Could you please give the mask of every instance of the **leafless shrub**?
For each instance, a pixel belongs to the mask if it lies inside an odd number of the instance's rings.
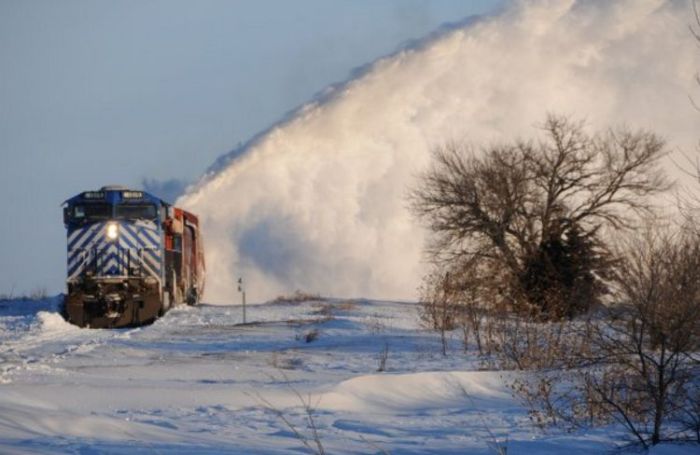
[[[380,446],[375,442],[373,442],[364,437],[363,435],[359,434],[358,437],[371,448],[377,451],[377,453],[385,455],[389,455],[390,453],[385,449]]]
[[[441,347],[443,356],[447,356],[447,332],[456,329],[456,318],[458,310],[458,302],[454,299],[455,295],[451,291],[449,271],[443,277],[436,274],[429,275],[424,281],[424,285],[421,291],[421,297],[422,319],[434,329],[439,331],[441,339]]]
[[[484,324],[484,319],[486,315],[486,310],[479,305],[475,290],[471,290],[467,292],[465,304],[460,313],[459,321],[459,325],[462,329],[463,339],[463,346],[466,353],[469,349],[469,339],[473,338],[477,348],[479,355],[483,356],[485,353],[484,348],[484,344],[482,340],[482,328]]]
[[[10,300],[14,299],[14,293],[15,289],[14,284],[9,292],[10,293],[4,293],[0,294],[0,301]]]
[[[575,324],[567,321],[547,322],[542,322],[532,319],[528,320],[521,317],[508,317],[494,316],[488,320],[487,324],[491,325],[490,349],[494,354],[494,361],[499,369],[535,370],[568,368],[576,364],[581,354],[590,350],[588,342],[580,333]]]
[[[489,448],[497,455],[507,455],[507,448],[508,440],[500,441],[498,439],[491,430],[482,413],[469,392],[458,381],[453,383],[461,392],[463,396],[469,400],[474,410],[477,410],[477,414],[484,430],[488,435],[489,438],[486,443]]]
[[[287,427],[302,444],[308,449],[310,453],[317,455],[325,455],[326,452],[321,439],[315,419],[316,409],[318,402],[314,403],[310,394],[305,397],[295,388],[291,384],[284,372],[280,372],[289,390],[295,395],[303,409],[307,426],[307,430],[302,430],[290,420],[285,412],[276,407],[268,400],[257,392],[251,395],[254,398],[268,410],[275,414]]]
[[[465,351],[469,349],[469,338],[473,339],[481,356],[493,354],[492,348],[496,347],[494,326],[497,319],[501,318],[508,313],[507,304],[509,297],[508,283],[510,276],[502,271],[492,261],[473,261],[463,262],[459,261],[451,269],[451,292],[458,305],[458,309],[456,318],[458,326],[462,329],[463,343]]]
[[[45,286],[41,286],[35,288],[27,294],[21,295],[16,295],[15,292],[14,285],[9,293],[0,294],[0,301],[13,300],[29,301],[33,301],[44,300],[48,298],[48,292]]]
[[[688,407],[686,388],[693,385],[700,359],[696,356],[700,350],[700,238],[650,228],[641,239],[629,242],[624,265],[619,271],[615,281],[618,306],[611,308],[607,318],[592,328],[592,343],[601,354],[604,370],[602,375],[588,374],[587,381],[613,415],[624,423],[643,445],[656,444],[661,441],[664,429],[675,414]]]
[[[331,319],[333,316],[333,308],[331,304],[322,304],[315,310],[313,312],[314,315],[319,315],[323,317],[325,319]]]
[[[339,302],[333,304],[333,309],[336,311],[351,311],[356,310],[358,306],[357,302],[351,300],[348,300]]]
[[[327,320],[333,319],[335,315],[339,312],[345,311],[349,311],[353,310],[357,308],[357,303],[350,301],[337,302],[325,301],[321,301],[316,304],[316,310],[314,310],[313,314],[323,316],[324,319]]]
[[[324,455],[327,453],[323,443],[316,419],[318,405],[322,397],[320,395],[315,401],[311,394],[304,395],[297,389],[293,386],[285,372],[279,371],[283,381],[287,388],[292,392],[303,409],[305,424],[306,428],[302,428],[302,425],[295,424],[290,417],[290,414],[279,408],[258,392],[248,393],[247,395],[251,397],[269,411],[278,417],[283,423],[311,454],[318,455]],[[366,444],[378,453],[388,455],[389,452],[363,436],[359,434],[359,438]],[[271,380],[278,381],[279,379],[272,376]]]
[[[448,330],[453,330],[456,326],[455,322],[457,309],[456,306],[450,306],[447,296],[449,293],[447,286],[449,278],[449,272],[444,272],[437,270],[424,278],[423,283],[420,289],[420,316],[423,323],[428,327],[439,331],[443,325]]]
[[[310,343],[314,341],[319,337],[320,333],[318,329],[313,329],[306,331],[301,337],[306,343]]]
[[[272,303],[277,304],[298,304],[306,302],[319,302],[327,300],[318,293],[311,293],[299,290],[296,290],[293,294],[289,295],[283,295],[279,296],[272,301]]]
[[[29,295],[29,300],[42,300],[47,299],[48,295],[46,287],[38,287],[34,289],[33,289]]]
[[[560,369],[543,370],[527,379],[514,382],[514,388],[532,409],[534,419],[539,423],[565,423],[573,425],[587,425],[616,421],[628,429],[639,444],[646,448],[672,436],[698,437],[698,410],[700,357],[700,238],[681,233],[673,233],[655,226],[644,232],[639,240],[629,240],[620,255],[625,259],[613,280],[615,303],[606,308],[600,315],[572,328],[564,340],[586,340],[575,349],[566,347]]]
[[[609,423],[612,419],[607,409],[598,402],[593,391],[579,376],[583,370],[563,368],[561,369],[546,369],[529,372],[514,379],[511,384],[512,389],[528,408],[529,417],[534,424],[543,429],[550,425],[562,425],[568,428],[580,428]]]
[[[367,323],[370,333],[375,334],[375,335],[384,332],[386,329],[386,325],[383,320],[382,316],[378,313],[373,313]]]
[[[695,441],[700,444],[700,368],[696,368],[692,376],[694,380],[689,382],[685,389],[685,401],[688,405],[681,408],[675,417],[677,422],[681,425],[683,430],[688,433],[694,435]]]
[[[303,360],[298,357],[291,357],[287,356],[280,352],[275,351],[272,354],[270,361],[270,365],[276,369],[281,370],[295,370],[301,368],[303,365]]]
[[[447,331],[461,328],[465,349],[468,349],[469,338],[473,339],[483,361],[492,367],[525,370],[558,366],[567,356],[567,350],[582,350],[586,346],[578,346],[574,341],[584,344],[580,337],[573,338],[575,334],[569,325],[563,320],[542,323],[539,318],[529,313],[522,314],[509,312],[506,303],[509,298],[508,287],[502,280],[508,278],[494,269],[472,262],[468,264],[461,264],[445,273],[444,278],[432,281],[430,291],[423,294],[431,297],[424,299],[422,316],[426,324],[440,332],[444,354],[446,350]]]

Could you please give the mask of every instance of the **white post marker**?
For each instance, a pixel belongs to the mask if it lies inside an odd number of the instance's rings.
[[[241,277],[239,277],[238,282],[238,291],[242,293],[242,298],[243,320],[244,325],[246,322],[246,295],[245,290],[243,285],[243,281]]]

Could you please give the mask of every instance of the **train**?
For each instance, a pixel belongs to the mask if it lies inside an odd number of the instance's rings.
[[[67,233],[67,267],[66,290],[61,311],[67,321],[80,327],[99,328],[118,328],[150,324],[174,306],[181,304],[195,305],[200,302],[205,283],[204,245],[198,217],[188,211],[178,208],[147,192],[118,185],[109,185],[97,190],[85,191],[63,202],[63,218]]]

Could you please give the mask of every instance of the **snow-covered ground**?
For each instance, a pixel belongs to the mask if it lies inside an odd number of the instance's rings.
[[[415,303],[334,300],[256,305],[248,308],[248,324],[242,325],[241,307],[231,306],[178,307],[149,327],[118,330],[88,330],[70,326],[56,312],[58,298],[41,301],[0,301],[0,453],[192,453],[289,454],[310,452],[289,425],[316,447],[303,402],[314,408],[311,414],[326,453],[381,453],[404,454],[435,453],[498,454],[496,444],[507,448],[507,454],[588,454],[609,451],[625,441],[626,434],[616,427],[574,434],[554,429],[545,433],[532,426],[525,411],[504,383],[505,372],[481,371],[475,354],[464,352],[455,334],[448,357],[441,356],[438,335],[420,328]],[[698,445],[657,447],[655,454],[697,454]],[[385,372],[377,372],[385,345],[389,348]]]

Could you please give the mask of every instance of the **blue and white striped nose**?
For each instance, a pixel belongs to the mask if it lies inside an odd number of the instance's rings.
[[[141,269],[144,273],[161,281],[162,260],[161,251],[161,239],[157,226],[154,222],[141,220],[133,221],[118,221],[114,220],[77,228],[71,231],[68,236],[68,279],[74,279],[89,270],[97,276],[126,276],[135,268]]]

